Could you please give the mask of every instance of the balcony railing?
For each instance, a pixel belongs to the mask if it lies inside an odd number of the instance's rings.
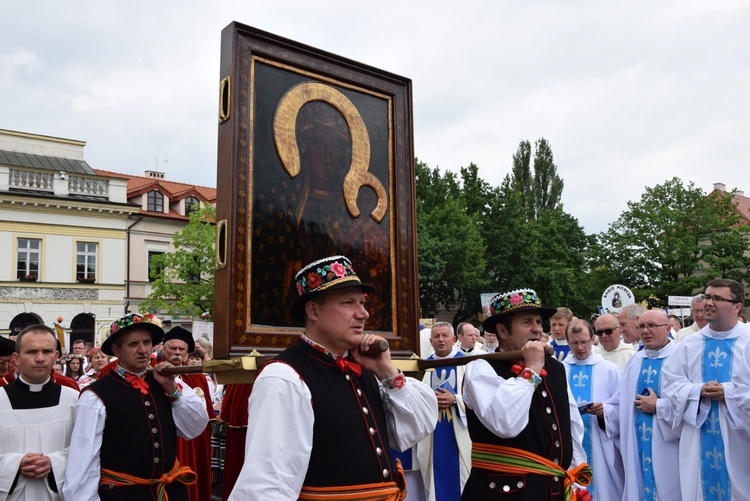
[[[48,172],[30,171],[10,169],[9,176],[10,174],[9,186],[14,188],[31,189],[50,192],[53,191],[53,186],[54,174]]]
[[[91,178],[76,176],[69,176],[69,193],[74,194],[101,197],[108,197],[108,190],[109,184],[107,180],[100,180]]]

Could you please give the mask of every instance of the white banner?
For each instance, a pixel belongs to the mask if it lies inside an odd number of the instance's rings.
[[[601,303],[604,312],[613,314],[615,313],[619,313],[622,307],[635,303],[634,295],[628,287],[619,284],[615,284],[608,287],[603,293]]]

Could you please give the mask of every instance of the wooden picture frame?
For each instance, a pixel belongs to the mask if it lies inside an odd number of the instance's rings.
[[[289,308],[297,293],[293,283],[296,271],[312,261],[340,253],[349,257],[362,281],[376,286],[378,290],[367,298],[370,315],[365,329],[386,337],[395,356],[409,356],[416,350],[419,315],[416,252],[416,232],[411,81],[407,79],[234,22],[222,31],[217,190],[217,264],[215,297],[214,358],[249,354],[254,350],[273,356],[294,342],[304,328],[289,317]]]

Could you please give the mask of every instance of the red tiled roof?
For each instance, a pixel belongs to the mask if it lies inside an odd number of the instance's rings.
[[[733,202],[736,204],[736,208],[742,217],[749,221],[750,221],[750,198],[744,196],[744,192],[742,195],[735,193],[732,198]],[[714,193],[725,194],[723,195],[729,194],[724,190],[715,188],[709,195],[713,195]]]
[[[215,203],[217,190],[212,188],[153,178],[113,172],[99,169],[93,169],[98,175],[123,179],[127,179],[127,194],[128,198],[140,195],[149,191],[157,187],[171,199],[178,200],[185,198],[190,195],[193,195],[205,202]]]
[[[732,198],[737,204],[737,209],[744,218],[750,221],[750,198],[744,196],[736,195]]]

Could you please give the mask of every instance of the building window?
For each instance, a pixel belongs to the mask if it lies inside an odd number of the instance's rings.
[[[160,278],[163,273],[163,268],[161,265],[157,265],[153,263],[153,259],[157,256],[164,254],[164,252],[148,251],[148,277],[150,282],[152,282],[158,278]]]
[[[200,210],[200,202],[198,198],[194,196],[190,196],[185,199],[185,216],[189,215],[193,212]]]
[[[163,212],[164,202],[164,197],[162,193],[156,190],[153,190],[148,193],[147,200],[147,210],[157,212]]]
[[[17,250],[17,279],[22,280],[38,280],[40,269],[39,267],[41,250],[41,240],[33,239],[19,238]]]
[[[78,242],[77,245],[76,279],[79,281],[90,282],[94,282],[96,279],[96,270],[98,245],[96,243]]]

